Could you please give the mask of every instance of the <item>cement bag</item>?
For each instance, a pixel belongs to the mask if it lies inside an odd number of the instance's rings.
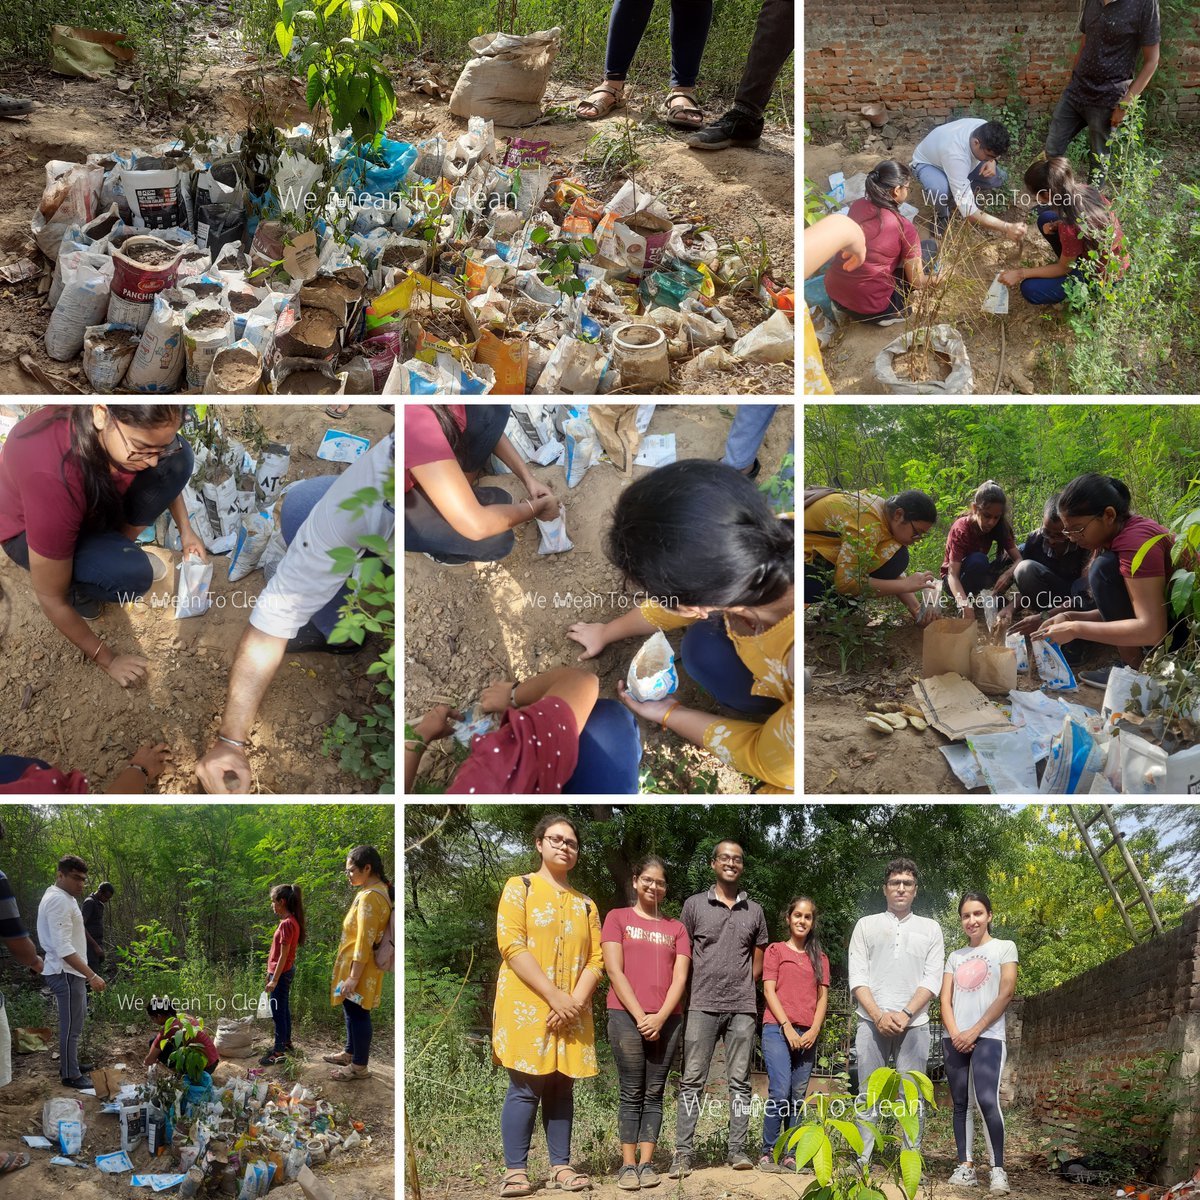
[[[110,323],[86,328],[83,349],[83,368],[86,377],[96,392],[106,394],[114,392],[121,383],[136,353],[139,337],[137,332],[130,324]]]
[[[202,484],[201,496],[214,538],[221,539],[236,532],[239,514],[236,509],[237,486],[233,477],[230,473],[227,477],[217,482],[207,481]]]
[[[274,531],[274,525],[270,516],[260,511],[243,516],[239,522],[237,541],[230,561],[228,578],[230,582],[237,582],[257,568]]]
[[[57,258],[50,289],[47,299],[51,310],[56,306],[62,290],[61,268],[66,255],[87,250],[97,253],[106,253],[108,246],[107,237],[121,220],[114,204],[105,213],[82,226],[72,226],[64,233]]]
[[[113,248],[114,275],[107,315],[108,321],[128,324],[140,331],[148,324],[155,294],[175,286],[179,262],[184,250],[153,236],[138,236],[127,239],[119,248]]]
[[[233,314],[216,303],[209,301],[200,303],[188,311],[183,326],[187,384],[193,388],[203,388],[211,370],[213,360],[219,350],[233,343]]]
[[[601,347],[594,343],[583,342],[568,333],[561,336],[531,394],[595,395],[599,389],[600,380],[608,362]]]
[[[256,473],[256,483],[263,504],[271,504],[281,492],[284,479],[290,467],[290,445],[275,443],[268,443],[265,449]]]
[[[179,565],[180,576],[176,600],[175,617],[181,619],[199,616],[206,612],[210,606],[209,588],[212,580],[213,568],[212,563],[202,563],[197,555],[193,553]]]
[[[766,320],[738,340],[732,348],[733,357],[747,361],[769,363],[790,361],[794,360],[794,330],[791,322],[782,310],[777,310]]]
[[[973,614],[960,617],[939,619],[926,626],[923,636],[922,659],[922,678],[930,678],[947,673],[956,673],[966,680],[971,678],[971,653],[977,642],[977,626]]]
[[[171,393],[177,390],[184,367],[183,323],[185,309],[192,303],[189,298],[175,291],[156,293],[151,306],[151,314],[143,330],[135,353],[124,380],[126,390],[142,393]]]
[[[558,517],[550,521],[536,520],[541,536],[538,551],[538,555],[546,555],[571,551],[574,547],[567,534],[565,523],[565,506],[560,503]]]
[[[56,361],[68,361],[78,355],[83,346],[86,328],[104,322],[108,308],[114,265],[112,258],[107,255],[85,251],[64,267],[62,293],[48,323],[44,336],[47,355]]]
[[[633,463],[641,444],[641,435],[636,429],[637,405],[590,404],[588,415],[601,445],[618,471],[627,476],[631,476]]]
[[[630,666],[626,681],[630,693],[638,701],[658,700],[674,692],[679,684],[674,663],[674,653],[663,631],[659,630],[639,649]]]
[[[893,394],[973,394],[973,375],[964,341],[958,331],[948,324],[938,324],[930,331],[932,349],[948,356],[952,367],[946,379],[915,382],[902,378],[896,373],[894,359],[910,350],[915,333],[905,334],[885,347],[875,358],[875,377]],[[774,316],[783,315],[779,310]]]
[[[990,695],[1007,695],[1017,684],[1017,657],[1015,651],[1007,647],[987,645],[976,645],[971,649],[970,664],[970,679],[980,691]]]
[[[181,214],[186,221],[186,210],[182,201],[180,172],[178,167],[163,159],[148,157],[139,160],[136,170],[122,170],[122,180],[135,224],[140,229],[171,229],[179,226]]]
[[[82,1102],[76,1099],[63,1097],[55,1097],[45,1102],[42,1115],[42,1130],[45,1137],[57,1141],[58,1137],[59,1121],[83,1121],[84,1109]]]
[[[587,469],[599,460],[602,450],[595,430],[587,416],[566,419],[563,424],[563,429],[566,439],[565,472],[569,489],[577,486]]]
[[[1016,667],[1018,674],[1029,674],[1029,657],[1025,635],[1018,633],[1009,633],[1005,639],[1005,646],[1014,651],[1016,662]]]
[[[452,115],[466,118],[477,116],[508,126],[528,125],[541,118],[541,103],[560,44],[561,28],[555,28],[525,36],[503,33],[491,33],[470,40],[468,44],[475,56],[466,63],[449,100]]]
[[[83,226],[93,219],[97,212],[104,171],[100,165],[78,164],[55,160],[46,163],[46,183],[37,211],[32,219],[31,228],[40,249],[52,261],[56,259],[65,233],[73,226]]]

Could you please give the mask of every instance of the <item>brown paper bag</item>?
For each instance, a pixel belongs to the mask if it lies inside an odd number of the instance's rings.
[[[640,449],[641,435],[636,428],[637,405],[591,404],[587,412],[602,446],[618,471],[627,476],[631,476],[634,459]]]
[[[973,615],[969,614],[961,617],[937,619],[925,628],[923,639],[922,677],[927,678],[948,673],[955,673],[966,679],[971,678],[971,651],[975,647],[977,638],[977,624]]]
[[[1015,650],[1007,647],[988,645],[976,645],[971,652],[970,680],[983,692],[992,695],[1005,695],[1017,686],[1017,662]]]
[[[103,1100],[111,1099],[120,1089],[124,1081],[125,1073],[123,1069],[109,1068],[111,1069],[101,1069],[91,1072],[90,1077],[98,1099]]]

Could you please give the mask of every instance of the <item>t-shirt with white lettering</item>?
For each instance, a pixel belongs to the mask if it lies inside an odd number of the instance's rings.
[[[955,1022],[960,1030],[965,1030],[977,1023],[999,994],[1002,964],[1019,962],[1017,948],[1012,941],[993,938],[978,947],[967,946],[954,951],[947,957],[944,973],[953,977],[952,1005]],[[1005,1040],[1005,1012],[999,1016],[980,1036]]]
[[[647,1014],[655,1014],[660,1010],[672,983],[675,962],[678,957],[691,957],[690,939],[681,921],[669,918],[649,919],[641,916],[632,906],[610,911],[605,918],[602,929],[601,942],[619,943],[622,947],[624,972],[640,1005]],[[607,1009],[625,1010],[614,988],[609,986],[607,1001]],[[674,1014],[682,1013],[682,1004],[676,1004]]]

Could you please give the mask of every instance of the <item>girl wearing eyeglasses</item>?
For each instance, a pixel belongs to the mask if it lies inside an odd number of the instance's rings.
[[[507,879],[497,911],[497,940],[503,960],[497,982],[492,1040],[494,1061],[507,1069],[510,1080],[500,1119],[506,1171],[499,1194],[504,1197],[526,1197],[534,1192],[528,1173],[528,1154],[540,1104],[551,1164],[549,1189],[575,1192],[591,1188],[590,1178],[570,1166],[574,1081],[598,1074],[590,1000],[602,976],[601,931],[595,902],[575,890],[567,879],[580,854],[580,834],[574,822],[562,814],[549,814],[539,821],[532,836],[541,862],[536,872]]]
[[[1172,536],[1161,524],[1132,512],[1130,490],[1120,479],[1090,472],[1073,479],[1060,494],[1058,508],[1066,537],[1092,555],[1087,574],[1096,609],[1059,614],[1049,618],[1030,636],[1043,637],[1061,646],[1080,639],[1115,647],[1122,664],[1139,668],[1147,651],[1166,638],[1171,625],[1167,596]],[[1113,664],[1097,671],[1081,672],[1078,678],[1096,687],[1106,687]],[[1187,628],[1182,621],[1175,628],[1174,637],[1181,642]],[[1133,559],[1147,546],[1135,572]]]
[[[178,435],[184,414],[183,406],[166,404],[49,406],[17,423],[0,453],[0,544],[9,558],[28,571],[42,611],[67,639],[124,688],[144,678],[148,664],[144,657],[116,652],[84,622],[99,616],[102,602],[130,602],[148,591],[155,579],[154,562],[134,541],[168,509],[180,530],[183,555],[194,552],[207,562],[205,547],[190,525],[181,492],[193,469],[192,451]]]

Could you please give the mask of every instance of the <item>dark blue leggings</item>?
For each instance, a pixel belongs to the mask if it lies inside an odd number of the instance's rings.
[[[7,784],[16,782],[31,766],[36,766],[42,769],[49,769],[50,764],[38,759],[7,755],[0,755],[0,784]]]
[[[723,617],[715,615],[688,627],[681,644],[681,653],[685,671],[720,704],[746,715],[770,715],[780,707],[782,701],[750,693],[755,677],[738,656],[735,647],[726,632]]]
[[[700,65],[712,19],[713,7],[712,0],[671,0],[670,24],[671,64],[671,87],[693,87],[697,83]],[[624,81],[650,19],[654,0],[615,0],[610,19],[605,62],[605,80]]]
[[[501,1130],[506,1168],[510,1170],[526,1170],[528,1165],[528,1156],[539,1104],[552,1168],[569,1164],[573,1113],[573,1079],[557,1072],[546,1075],[530,1075],[509,1069],[510,1082],[501,1112]]]
[[[637,719],[631,711],[618,701],[610,699],[600,699],[596,703],[580,735],[578,761],[575,771],[563,789],[563,794],[608,794],[629,795],[638,794],[639,770],[642,748]]]
[[[290,1046],[292,1041],[292,1021],[289,1003],[290,988],[294,975],[294,966],[278,977],[274,991],[271,993],[270,1010],[275,1032],[273,1051],[279,1052]]]
[[[1105,550],[1096,554],[1088,568],[1088,587],[1104,622],[1134,619],[1135,614],[1126,579],[1120,572],[1119,558],[1113,550]],[[1187,622],[1181,619],[1169,631],[1168,635],[1172,649],[1181,649],[1187,637]]]
[[[72,585],[77,596],[107,602],[127,603],[135,600],[149,590],[153,582],[153,571],[149,556],[138,546],[119,531],[82,534],[75,547]],[[153,524],[182,491],[192,474],[194,459],[190,448],[185,442],[181,451],[140,472],[124,496],[124,520],[127,525],[146,527]],[[27,535],[23,532],[2,544],[9,557],[24,569],[29,570]]]
[[[998,1038],[980,1037],[971,1052],[964,1055],[956,1050],[947,1036],[943,1041],[945,1069],[953,1104],[953,1125],[959,1163],[973,1161],[974,1122],[971,1104],[975,1105],[983,1119],[985,1140],[991,1165],[1003,1168],[1005,1125],[1000,1105],[1000,1082],[1006,1054],[1005,1040]]]
[[[826,559],[814,553],[814,562],[804,564],[804,601],[806,605],[818,602],[833,590],[834,566]],[[896,553],[879,567],[869,573],[869,578],[892,580],[902,578],[909,564],[910,558],[908,547],[900,546]]]
[[[353,1066],[367,1066],[373,1034],[370,1011],[349,1000],[343,1000],[343,1010],[347,1036],[346,1049],[351,1055]]]
[[[1084,279],[1083,272],[1079,266],[1073,266],[1067,275],[1053,278],[1037,278],[1023,280],[1020,285],[1021,294],[1030,304],[1051,304],[1063,302],[1066,297],[1066,281],[1071,278]],[[1037,215],[1037,224],[1040,231],[1057,256],[1061,257],[1062,251],[1061,243],[1057,230],[1051,231],[1046,228],[1048,223],[1058,222],[1060,218],[1056,210],[1049,208],[1040,208]]]

